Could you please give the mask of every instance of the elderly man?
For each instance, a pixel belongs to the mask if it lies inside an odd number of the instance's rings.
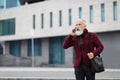
[[[86,80],[95,80],[95,74],[93,71],[92,73],[90,59],[91,59],[100,54],[102,51],[104,47],[103,46],[96,34],[97,33],[88,32],[87,28],[86,27],[85,21],[81,19],[80,19],[76,21],[76,25],[74,29],[71,32],[65,39],[63,44],[63,48],[66,49],[72,46],[73,46],[75,52],[74,65],[76,80],[85,80],[85,76],[86,78]],[[91,36],[90,41],[90,51],[91,51],[88,55],[88,34],[92,35]]]

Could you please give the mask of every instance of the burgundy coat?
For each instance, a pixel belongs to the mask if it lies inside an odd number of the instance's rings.
[[[73,46],[75,53],[74,63],[74,67],[78,67],[80,65],[82,56],[83,56],[83,62],[86,66],[90,66],[91,65],[90,60],[87,55],[88,51],[88,31],[87,31],[84,36],[82,40],[83,40],[84,45],[84,49],[82,50],[81,51],[78,45],[78,43],[77,36],[74,36],[68,35],[65,39],[63,43],[63,48],[66,49],[72,46]],[[90,48],[91,46],[90,51],[94,53],[94,56],[96,56],[102,52],[103,48],[104,48],[102,44],[98,38],[96,33],[92,33],[90,32],[91,37],[90,42],[90,46],[91,44]]]

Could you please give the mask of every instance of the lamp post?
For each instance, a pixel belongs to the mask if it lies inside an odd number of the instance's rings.
[[[31,42],[31,46],[32,50],[31,48],[32,52],[32,67],[34,67],[34,29],[32,29],[31,32],[31,37],[32,35]]]

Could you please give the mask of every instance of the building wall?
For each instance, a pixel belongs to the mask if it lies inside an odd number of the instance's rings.
[[[97,34],[102,43],[104,47],[104,49],[102,53],[101,52],[101,56],[102,56],[105,68],[112,68],[119,69],[120,67],[120,63],[119,65],[120,57],[119,59],[120,56],[119,51],[120,53],[120,48],[119,50],[120,44],[120,39],[119,34],[120,36],[120,31],[112,31],[114,32],[110,32],[98,33]],[[65,54],[66,58],[65,56],[66,61],[66,65],[64,66],[68,67],[72,67],[73,65],[72,66],[73,62],[72,64],[73,60],[72,62],[73,58],[73,48],[72,47],[70,48],[65,50]]]
[[[98,33],[98,36],[101,41],[103,44],[104,45],[104,49],[102,53],[101,54],[101,55],[103,59],[105,68],[118,68],[116,69],[120,68],[120,63],[119,65],[120,58],[119,60],[120,53],[119,55],[120,50],[119,48],[120,46],[120,42],[119,44],[120,38],[119,39],[120,32],[118,31],[113,31],[115,32],[110,32]],[[56,64],[50,65],[49,62],[49,38],[45,38],[43,39],[42,40],[42,55],[40,56],[35,56],[35,66],[44,66],[48,67],[49,66],[64,67],[73,67],[73,52],[74,52],[72,47],[67,49],[65,49],[65,64]],[[27,56],[27,41],[25,40],[23,40],[21,46],[22,47],[21,56],[26,57],[30,57],[32,56]],[[9,44],[8,42],[4,43],[6,44],[6,53],[8,56],[9,52]]]
[[[27,45],[27,40],[23,40],[21,44],[22,44],[21,47],[21,56],[27,57],[28,56],[27,54],[28,52],[27,51],[27,47],[28,43]]]
[[[42,56],[39,57],[38,60],[35,61],[39,64],[50,64],[48,63],[49,61],[49,42],[48,38],[43,38],[42,41]]]
[[[119,64],[120,58],[119,59],[120,55],[120,53],[119,55],[120,49],[119,50],[120,44],[119,40],[120,42],[120,36],[119,38],[120,32],[118,31],[114,32],[107,32],[99,34],[98,34],[100,39],[101,39],[102,42],[104,46],[104,49],[101,55],[102,55],[105,67],[108,68],[120,68],[120,62]]]
[[[1,0],[0,3],[0,8],[1,10],[4,9],[15,7],[19,6],[20,4],[19,5],[19,0]]]
[[[50,58],[49,56],[50,52],[49,53],[49,48],[50,42],[49,44],[49,39],[53,37],[54,38],[68,35],[70,33],[71,29],[73,29],[75,25],[75,21],[79,18],[79,16],[78,10],[81,6],[82,10],[82,18],[87,21],[86,22],[88,30],[93,32],[97,32],[105,48],[102,54],[104,62],[106,68],[119,68],[120,64],[118,64],[120,60],[119,59],[119,54],[120,50],[118,48],[120,47],[119,44],[120,39],[119,37],[120,31],[119,33],[120,27],[119,28],[120,22],[120,14],[119,16],[120,10],[120,1],[118,0],[72,0],[47,0],[49,1],[22,6],[11,8],[5,10],[1,10],[0,13],[0,20],[15,18],[16,24],[15,22],[16,31],[15,35],[12,35],[0,36],[0,40],[1,42],[5,42],[5,53],[8,54],[9,54],[10,49],[9,44],[10,46],[9,41],[13,41],[20,40],[21,42],[21,56],[28,57],[32,57],[27,55],[28,53],[27,49],[28,45],[28,41],[26,40],[33,38],[40,38],[42,41],[42,55],[40,56],[35,56],[35,65],[40,66],[48,66]],[[72,67],[73,63],[73,54],[74,52],[72,47],[70,48],[65,50],[65,64],[61,64],[60,66],[68,67]],[[113,17],[113,2],[116,1],[117,1],[117,20],[114,20]],[[103,23],[101,20],[101,4],[104,3],[105,7],[105,20]],[[90,23],[89,16],[89,9],[92,4],[93,8],[93,23]],[[69,19],[68,10],[71,9],[72,21],[72,25],[69,25]],[[60,9],[62,12],[62,26],[59,26],[59,13]],[[50,12],[54,13],[53,14],[53,25],[54,26],[50,27]],[[42,29],[41,26],[41,14],[44,14],[44,26]],[[34,23],[33,19],[33,15],[35,15],[35,26],[32,24]],[[33,31],[33,27],[35,27],[34,32],[33,34],[32,29]],[[53,65],[56,66],[58,65]]]
[[[66,35],[70,32],[71,28],[72,28],[75,26],[75,22],[78,18],[78,8],[81,7],[82,7],[82,18],[86,20],[87,27],[90,31],[97,32],[102,32],[111,31],[120,30],[120,26],[119,28],[120,22],[119,24],[120,19],[119,18],[120,16],[118,15],[118,20],[114,21],[113,18],[113,1],[116,1],[116,0],[109,0],[103,1],[105,0],[100,0],[92,1],[94,0],[87,1],[79,0],[75,1],[69,0],[71,1],[64,0],[66,1],[61,0],[57,1],[51,0],[52,1],[47,1],[39,3],[37,3],[29,5],[22,6],[14,8],[7,9],[5,10],[1,10],[0,13],[1,14],[0,19],[2,20],[12,18],[16,18],[16,33],[15,35],[7,36],[0,36],[1,40],[0,41],[14,40],[21,39],[26,39],[31,38],[32,35],[31,32],[33,28],[33,15],[35,15],[35,24],[34,37],[39,37],[41,38],[46,37],[50,37],[57,36]],[[103,3],[105,4],[105,22],[101,22],[101,10],[100,6],[102,2]],[[89,8],[91,4],[93,7],[93,23],[90,23],[89,20]],[[72,25],[69,26],[68,21],[68,9],[71,9],[72,11]],[[62,16],[62,24],[63,24],[60,28],[59,23],[59,10],[61,10],[63,15]],[[41,13],[45,14],[44,15],[44,27],[45,28],[41,29]],[[50,12],[54,13],[53,14],[53,26],[51,29],[49,22],[50,24]],[[120,6],[119,8],[120,1],[117,0],[117,10],[118,14],[120,13]],[[66,6],[61,6],[64,5]],[[116,27],[113,27],[114,26]]]

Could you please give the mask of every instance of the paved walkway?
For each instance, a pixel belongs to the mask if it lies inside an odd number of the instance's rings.
[[[15,68],[17,67],[8,68],[2,67],[4,68],[0,68],[0,78],[4,78],[5,79],[9,78],[10,80],[10,78],[13,79],[17,78],[24,79],[44,79],[42,80],[48,79],[61,80],[59,79],[66,80],[64,79],[69,80],[73,80],[75,79],[74,74],[74,69],[72,68]],[[107,79],[112,80],[120,80],[120,69],[106,69],[105,72],[99,73],[96,74],[96,79],[97,79],[107,80],[105,79],[109,80]]]

